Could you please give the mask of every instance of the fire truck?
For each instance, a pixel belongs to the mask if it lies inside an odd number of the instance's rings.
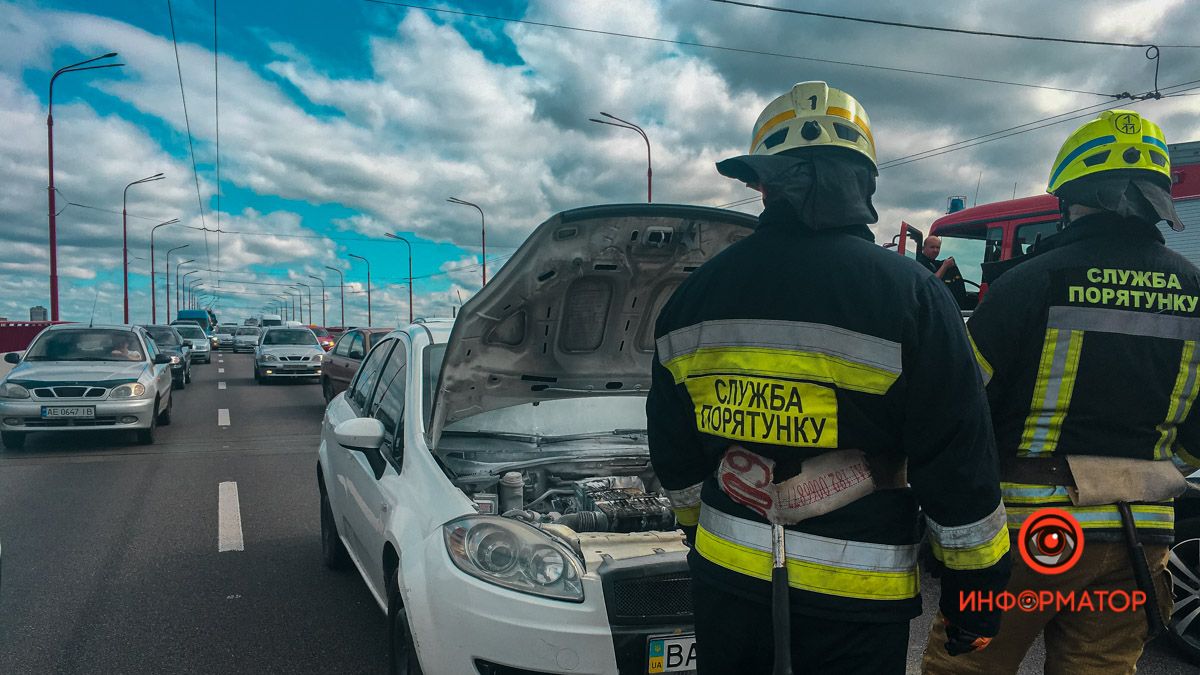
[[[951,196],[948,214],[932,222],[928,233],[942,238],[941,258],[953,257],[962,277],[963,290],[955,294],[963,310],[968,311],[975,307],[990,280],[984,272],[984,264],[1005,261],[1025,254],[1036,241],[1052,236],[1061,229],[1061,217],[1057,198],[1046,193],[962,209],[965,199]],[[1200,267],[1200,140],[1168,145],[1172,168],[1172,194],[1178,212],[1186,227],[1184,231],[1177,232],[1160,223],[1167,244]],[[888,246],[897,248],[900,253],[910,256],[920,249],[924,236],[918,228],[902,223],[898,234]]]

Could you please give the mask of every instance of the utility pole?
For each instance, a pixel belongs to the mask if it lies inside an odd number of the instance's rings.
[[[344,280],[344,275],[340,269],[329,266],[324,266],[328,269],[336,272],[339,276],[340,299],[341,315],[341,327],[344,328],[346,327],[344,312],[344,295],[345,291]]]
[[[456,204],[463,205],[475,208],[479,213],[481,217],[481,250],[482,272],[482,285],[486,285],[487,276],[486,259],[486,229],[483,210],[478,205],[455,197],[451,197],[446,201]]]
[[[323,278],[313,275],[307,275],[311,278],[320,281],[322,290],[321,294],[322,322],[322,326],[326,325],[325,285]]]

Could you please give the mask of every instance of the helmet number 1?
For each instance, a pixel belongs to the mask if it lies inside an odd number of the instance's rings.
[[[809,96],[810,109],[815,111],[817,103],[817,96]]]

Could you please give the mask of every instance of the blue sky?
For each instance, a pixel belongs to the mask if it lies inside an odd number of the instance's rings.
[[[407,315],[405,248],[382,235],[398,231],[413,242],[416,315],[444,315],[479,287],[479,219],[475,210],[445,202],[451,195],[479,203],[487,215],[489,276],[537,224],[564,208],[644,199],[645,146],[636,134],[587,122],[603,110],[641,123],[652,140],[656,201],[721,205],[754,197],[744,186],[716,175],[712,163],[743,151],[753,121],[766,103],[798,81],[822,79],[854,93],[870,112],[881,159],[893,158],[1103,101],[1102,97],[686,46],[349,0],[217,2],[220,64],[221,182],[216,184],[212,1],[172,0],[196,157],[193,176],[165,1],[0,1],[0,114],[9,128],[0,137],[0,247],[0,316],[23,318],[31,304],[47,305],[45,86],[54,68],[107,51],[119,51],[126,68],[63,76],[55,87],[55,126],[62,318],[85,319],[95,305],[100,320],[120,320],[120,192],[127,182],[161,171],[167,179],[129,190],[132,320],[149,320],[149,228],[177,216],[183,223],[158,230],[159,251],[184,243],[205,289],[220,292],[217,312],[236,320],[270,301],[258,293],[321,277],[334,286],[337,267],[347,275],[347,322],[366,323],[365,267],[348,254],[370,258],[375,323],[394,324]],[[438,8],[618,33],[1094,91],[1142,91],[1152,86],[1153,65],[1129,50],[1019,43],[787,17],[695,0],[445,0]],[[981,203],[1044,190],[1044,168],[1074,121],[897,168],[879,178],[877,234],[889,240],[902,220],[924,228],[943,211],[947,195],[979,193]],[[824,0],[813,5],[868,16],[1021,32],[1045,32],[1048,25],[1086,38],[1187,42],[1200,9],[1180,0],[1136,4],[1105,0],[1070,10],[1032,1],[973,0],[954,7],[928,1],[895,7]],[[1161,123],[1171,141],[1200,139],[1200,97],[1137,104]],[[1161,78],[1165,84],[1195,79],[1200,50],[1164,50]],[[158,259],[159,320],[163,319],[162,259]],[[218,264],[216,228],[218,187],[222,231]],[[734,208],[756,212],[753,199]]]

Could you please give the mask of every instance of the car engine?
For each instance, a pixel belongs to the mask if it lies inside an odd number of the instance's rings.
[[[544,469],[505,472],[493,485],[482,486],[496,491],[484,490],[470,494],[481,513],[493,513],[535,524],[552,524],[566,526],[578,532],[606,532],[625,533],[651,531],[668,531],[676,529],[675,518],[668,499],[658,492],[656,480],[651,472],[647,477],[655,489],[647,489],[646,480],[639,475],[566,478]]]

